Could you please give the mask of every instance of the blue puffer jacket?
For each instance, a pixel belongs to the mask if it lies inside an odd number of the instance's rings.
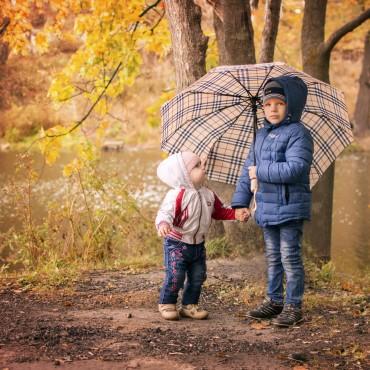
[[[309,176],[313,153],[313,141],[310,133],[300,121],[301,116],[307,97],[307,88],[303,81],[297,77],[282,76],[277,78],[270,79],[278,82],[283,86],[287,102],[287,114],[284,120],[278,125],[272,125],[265,118],[264,127],[257,131],[255,146],[258,186],[258,190],[256,194],[257,209],[255,215],[256,223],[263,227],[270,225],[277,225],[291,220],[304,219],[310,219],[311,201],[311,193],[309,183]],[[250,180],[248,174],[248,167],[253,165],[253,146],[252,146],[238,182],[231,204],[233,208],[249,207],[253,195],[250,189]]]

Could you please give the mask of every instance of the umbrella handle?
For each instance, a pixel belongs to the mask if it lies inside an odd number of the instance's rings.
[[[250,185],[251,191],[255,194],[257,192],[258,186],[258,182],[256,178],[255,178],[251,180],[251,187]]]
[[[257,207],[256,199],[256,195],[258,188],[258,183],[257,179],[252,179],[251,182],[251,190],[253,193],[253,202],[252,200],[253,205],[252,212],[254,213],[256,211]]]

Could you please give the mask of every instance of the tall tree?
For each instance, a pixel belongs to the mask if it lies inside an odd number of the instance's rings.
[[[362,69],[359,82],[359,90],[357,98],[354,116],[354,127],[356,135],[361,135],[366,131],[370,131],[370,31],[368,31],[365,40],[364,54],[363,58]]]
[[[214,12],[214,24],[219,52],[219,64],[223,65],[242,64],[252,64],[256,62],[253,35],[253,29],[251,17],[251,9],[249,1],[241,0],[209,0],[208,2],[213,6]]]
[[[348,22],[331,34],[329,38],[325,41],[325,30],[326,14],[327,0],[306,0],[305,3],[303,20],[301,37],[303,70],[313,76],[325,82],[329,82],[329,65],[331,53],[336,44],[348,33],[354,30],[370,17],[370,9],[366,10],[357,17]]]
[[[252,64],[256,63],[255,48],[253,38],[254,33],[251,16],[251,6],[249,1],[243,0],[207,0],[213,6],[214,24],[219,52],[219,64],[226,65]],[[243,245],[243,250],[250,250],[262,247],[263,241],[261,231],[252,221],[245,224],[215,221],[212,226],[210,234],[210,239],[225,234],[228,240],[234,245]],[[225,201],[230,200],[235,189],[234,186],[213,181],[209,183]],[[254,1],[253,6],[258,7],[258,1]]]
[[[177,92],[186,87],[201,77],[206,73],[205,61],[208,39],[203,33],[201,27],[201,10],[199,6],[195,4],[193,0],[188,0],[184,1],[178,0],[165,0],[167,18],[168,18],[170,26],[173,53],[175,68]]]
[[[262,41],[260,57],[259,59],[260,63],[265,63],[274,61],[274,53],[280,18],[281,0],[266,0],[265,7],[265,18],[263,31],[262,36]]]
[[[349,32],[353,31],[357,27],[369,18],[370,14],[370,9],[368,9],[361,14],[338,29],[325,41],[325,28],[327,0],[306,0],[305,3],[301,37],[301,43],[303,70],[314,77],[329,83],[329,65],[331,52],[339,40]],[[315,187],[313,193],[312,222],[306,225],[306,229],[305,238],[307,242],[313,249],[314,254],[319,258],[324,260],[330,257],[331,234],[332,224],[333,192],[334,176],[334,163],[319,181]]]

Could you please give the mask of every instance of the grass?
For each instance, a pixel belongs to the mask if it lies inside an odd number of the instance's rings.
[[[226,237],[220,237],[222,238],[217,238],[210,240],[206,242],[207,258],[210,259],[220,258],[224,258],[231,255],[233,249],[229,242],[227,241]]]

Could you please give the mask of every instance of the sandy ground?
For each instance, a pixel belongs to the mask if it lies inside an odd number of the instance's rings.
[[[305,311],[305,322],[295,328],[281,329],[273,327],[269,321],[257,322],[245,318],[245,311],[260,301],[263,294],[264,258],[258,255],[248,259],[210,261],[208,265],[208,278],[202,296],[202,305],[210,311],[209,320],[199,321],[184,319],[177,322],[164,321],[159,316],[156,305],[164,271],[157,269],[138,274],[129,274],[123,271],[96,271],[86,274],[69,290],[57,289],[45,292],[24,291],[13,282],[4,282],[0,290],[0,369],[18,370],[59,369],[81,370],[90,369],[200,370],[233,369],[365,369],[369,364],[368,299],[360,294],[350,293],[342,289],[334,290],[314,288],[310,282],[306,282],[307,296],[317,297],[317,304],[308,304]]]

